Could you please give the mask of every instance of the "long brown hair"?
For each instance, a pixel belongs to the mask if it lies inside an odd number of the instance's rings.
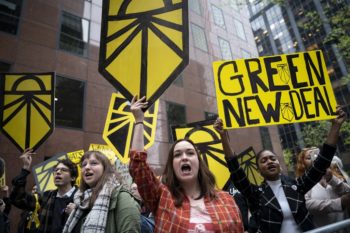
[[[306,148],[302,149],[300,153],[298,154],[297,158],[296,173],[296,177],[300,177],[304,174],[307,169],[307,167],[305,165],[304,161],[308,151],[312,149],[314,149],[317,147],[309,147],[311,148]]]
[[[214,175],[210,171],[206,164],[202,160],[198,150],[195,145],[191,140],[187,139],[181,139],[174,142],[170,149],[165,169],[163,173],[162,180],[163,182],[168,188],[172,194],[175,200],[175,206],[177,207],[181,206],[184,199],[184,191],[180,183],[175,174],[173,166],[174,153],[174,149],[177,144],[182,141],[186,141],[193,145],[197,155],[199,162],[198,180],[200,187],[200,196],[196,199],[199,199],[205,196],[211,199],[216,197],[215,193],[215,189],[216,183]]]
[[[86,152],[85,152],[80,161],[81,166],[85,159],[90,159],[93,155],[102,164],[103,168],[103,173],[101,177],[97,183],[92,189],[92,193],[90,201],[90,207],[93,205],[103,187],[104,184],[111,178],[116,178],[118,182],[122,182],[121,181],[117,172],[114,167],[108,159],[102,152],[98,151],[88,151]],[[91,188],[86,183],[83,178],[82,179],[81,177],[80,187],[79,187],[82,192],[86,190]],[[80,175],[83,177],[82,174]]]

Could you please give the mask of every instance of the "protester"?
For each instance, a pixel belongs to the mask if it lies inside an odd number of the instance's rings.
[[[130,156],[130,173],[138,187],[138,189],[145,204],[152,212],[155,217],[155,232],[243,232],[243,226],[238,207],[231,195],[226,192],[220,191],[215,189],[215,178],[208,168],[202,160],[193,142],[185,139],[176,141],[170,149],[165,169],[162,178],[164,184],[159,181],[147,163],[147,154],[144,150],[143,124],[144,116],[142,109],[148,107],[144,97],[138,100],[136,95],[131,102],[131,110],[136,120]]]
[[[133,182],[130,186],[130,190],[138,202],[141,208],[140,212],[141,214],[141,233],[153,233],[154,231],[154,217],[144,204],[142,198],[139,193],[138,191],[137,184]]]
[[[32,188],[32,194],[35,196],[36,200],[36,207],[34,211],[26,210],[22,211],[20,220],[18,224],[18,233],[35,233],[38,231],[40,224],[39,218],[39,214],[38,214],[40,206],[39,201],[39,195],[36,184]]]
[[[343,181],[349,184],[350,184],[350,181],[349,176],[346,171],[343,170],[343,164],[340,158],[336,156],[334,156],[334,157],[331,164],[330,169],[332,170],[332,174],[334,175]]]
[[[10,233],[10,223],[9,214],[11,209],[11,205],[9,200],[8,187],[6,184],[5,186],[1,187],[0,188],[0,233]]]
[[[337,156],[334,156],[330,167],[320,181],[309,191],[305,194],[306,203],[306,207],[313,216],[313,220],[316,227],[320,227],[323,226],[346,219],[348,207],[350,207],[350,186],[341,175],[336,172],[336,168],[341,161]],[[310,169],[313,163],[313,155],[315,150],[311,148],[305,148],[299,153],[297,163],[297,177],[301,176]],[[345,230],[337,232],[347,232]]]
[[[248,233],[250,228],[249,223],[249,212],[247,200],[244,197],[234,186],[232,183],[231,183],[228,189],[228,191],[233,197],[240,211],[242,221],[244,229],[244,233]]]
[[[330,164],[335,151],[340,129],[346,118],[346,114],[341,108],[337,107],[337,117],[332,122],[332,126],[326,141],[323,147],[322,154],[319,154],[311,168],[302,176],[295,180],[281,174],[281,168],[276,154],[269,150],[263,150],[257,154],[256,158],[258,168],[264,179],[263,184],[259,186],[251,184],[243,170],[238,163],[237,156],[231,149],[227,132],[223,128],[223,124],[221,119],[217,119],[213,127],[220,133],[222,140],[226,161],[231,174],[231,179],[234,183],[235,187],[247,198],[252,212],[257,222],[258,228],[258,232],[280,233],[290,233],[306,231],[314,228],[311,217],[306,207],[304,195],[322,178]]]
[[[22,169],[20,174],[12,180],[13,189],[10,195],[10,198],[13,205],[23,210],[36,211],[40,208],[39,215],[40,226],[39,227],[38,233],[42,232],[47,233],[61,233],[66,220],[74,207],[73,200],[74,195],[77,189],[74,185],[77,177],[77,166],[68,159],[59,160],[57,164],[54,168],[54,183],[57,189],[44,192],[41,196],[37,196],[32,193],[26,193],[25,190],[27,176],[29,175],[32,162],[32,157],[35,153],[30,149],[26,149],[20,157],[23,164]]]
[[[75,208],[69,217],[64,228],[63,233],[91,233],[89,232],[99,233],[140,232],[140,212],[138,204],[129,191],[123,186],[118,178],[117,172],[105,155],[98,151],[87,151],[81,159],[81,181],[79,189],[74,198]]]

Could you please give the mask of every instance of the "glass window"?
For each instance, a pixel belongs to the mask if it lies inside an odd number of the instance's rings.
[[[205,34],[204,29],[197,25],[191,23],[192,33],[194,42],[194,46],[206,52],[208,52],[207,43]]]
[[[216,25],[226,30],[225,22],[223,14],[221,9],[217,7],[214,5],[212,5],[212,9],[214,22]]]
[[[232,8],[237,11],[239,10],[239,6],[237,6],[241,3],[237,2],[237,0],[229,0],[229,3]]]
[[[83,114],[85,83],[81,81],[63,77],[56,75],[55,103],[55,120],[56,126],[62,126],[83,129]]]
[[[16,35],[17,33],[19,21],[21,10],[22,4],[22,0],[0,0],[0,31],[1,31]]]
[[[87,56],[87,52],[89,32],[89,21],[80,17],[70,14],[66,12],[63,12],[62,17],[60,37],[59,46],[60,49],[77,54],[83,56]]]
[[[173,83],[175,85],[181,87],[183,87],[183,76],[181,73],[175,80]]]
[[[221,54],[222,59],[225,60],[232,60],[232,56],[230,44],[227,40],[223,39],[220,37],[218,37],[219,43]]]
[[[11,65],[7,63],[0,61],[0,72],[4,72],[5,73],[10,71]]]
[[[242,57],[242,58],[246,59],[247,58],[251,58],[251,56],[250,52],[247,51],[243,49],[241,49]]]
[[[189,0],[189,9],[193,11],[199,15],[201,15],[201,10],[199,0]]]
[[[264,149],[273,150],[272,144],[269,132],[267,127],[259,127],[260,133],[261,138],[263,146]]]
[[[186,107],[183,105],[173,103],[169,102],[166,102],[166,107],[168,123],[168,134],[170,143],[172,140],[173,142],[171,130],[171,126],[174,125],[185,124],[186,122]]]
[[[282,11],[281,7],[277,5],[275,5],[267,10],[266,13],[267,19],[270,26],[271,32],[279,53],[290,53],[295,52],[294,43],[292,39],[292,36],[289,31],[287,23],[284,19],[284,14]]]
[[[236,29],[238,37],[244,40],[246,40],[246,37],[243,25],[239,20],[235,19],[234,18],[234,22]]]
[[[218,115],[216,113],[206,112],[205,113],[205,120],[213,120],[217,119]]]

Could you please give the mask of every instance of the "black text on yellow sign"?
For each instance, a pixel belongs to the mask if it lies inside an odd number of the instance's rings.
[[[140,1],[114,0],[103,0],[102,23],[99,64],[99,71],[124,97],[130,101],[134,95],[142,96],[146,96],[150,107],[180,74],[187,65],[189,60],[188,31],[188,4],[187,0],[166,1],[162,0]]]
[[[13,143],[21,152],[28,148],[32,148],[35,150],[50,136],[54,128],[54,83],[55,73],[42,73],[38,74],[26,73],[7,73],[5,74],[0,74],[1,87],[0,88],[0,122],[2,131]]]
[[[224,124],[225,128],[235,128],[301,122],[330,119],[334,118],[336,105],[336,101],[326,67],[323,56],[321,51],[311,51],[307,52],[263,57],[232,61],[219,61],[213,63],[213,67],[219,116],[224,119]]]

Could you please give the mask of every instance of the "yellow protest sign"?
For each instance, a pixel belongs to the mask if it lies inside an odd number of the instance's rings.
[[[302,122],[331,119],[335,117],[336,101],[328,74],[326,65],[321,51],[311,51],[300,53],[288,54],[246,59],[233,61],[218,61],[213,63],[213,67],[219,116],[223,119],[225,128],[236,128]]]
[[[214,174],[217,184],[218,188],[222,189],[229,179],[230,174],[225,161],[223,149],[221,141],[220,136],[213,127],[213,121],[203,121],[199,122],[196,122],[180,126],[172,126],[172,135],[175,140],[186,138],[192,140],[196,145],[200,152],[200,155],[205,163],[206,163],[210,171]]]
[[[80,159],[83,155],[84,154],[84,150],[77,150],[79,151],[69,152],[65,154],[62,153],[57,155],[45,161],[34,166],[33,166],[32,170],[35,181],[39,192],[44,192],[49,190],[53,190],[57,188],[54,183],[54,168],[57,164],[59,160],[68,159],[69,159],[74,163],[77,165],[78,171],[78,176],[76,180],[76,185],[79,186],[80,182]]]
[[[112,93],[111,99],[104,130],[103,133],[103,139],[107,144],[114,152],[121,162],[128,163],[129,159],[129,152],[133,133],[134,125],[135,120],[130,110],[130,103],[119,93]],[[158,109],[159,101],[157,101],[145,112],[144,123],[144,131],[145,149],[147,149],[153,145],[155,138]]]
[[[1,117],[0,119],[1,129],[5,136],[10,139],[13,144],[22,152],[27,148],[32,148],[35,150],[50,136],[54,128],[54,73],[29,74],[21,73],[5,73],[0,75],[1,82],[0,93],[0,111]]]
[[[164,1],[160,0],[145,1],[104,0],[103,4],[101,38],[99,64],[99,71],[125,98],[131,101],[132,97],[137,94],[141,97],[146,96],[150,107],[179,75],[187,65],[189,60],[188,29],[188,4],[187,0]]]
[[[241,168],[243,169],[247,176],[249,180],[252,184],[259,185],[262,183],[263,179],[263,178],[258,170],[258,168],[256,162],[256,155],[252,147],[249,147],[238,155],[238,161],[240,165]]]
[[[78,186],[80,185],[81,177],[81,170],[80,161],[84,154],[84,150],[78,150],[80,151],[69,152],[67,153],[67,157],[75,164],[77,165],[78,175],[77,179],[76,180],[76,185]]]
[[[116,157],[114,151],[108,145],[94,144],[90,144],[89,149],[89,151],[99,151],[103,153],[110,161],[113,165],[115,163]]]

